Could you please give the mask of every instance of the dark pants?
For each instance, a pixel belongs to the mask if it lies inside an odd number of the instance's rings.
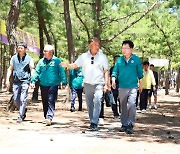
[[[138,107],[138,103],[139,93],[139,89],[137,92],[136,103],[136,107]]]
[[[114,98],[116,104],[114,104],[112,105],[112,109],[114,116],[119,116],[118,109],[117,110],[118,106],[117,104],[118,98],[118,88],[117,90],[115,89],[116,90],[112,89],[112,91]],[[102,99],[101,106],[101,110],[99,118],[104,118],[104,99]]]
[[[83,89],[77,89],[71,88],[72,95],[71,102],[71,107],[74,107],[76,96],[77,95],[78,96],[79,106],[79,110],[82,110],[82,95]]]
[[[52,120],[54,115],[55,109],[55,102],[57,98],[58,90],[58,86],[42,86],[41,84],[40,88],[41,90],[41,94],[43,106],[44,115],[45,119],[49,119]]]
[[[119,101],[118,98],[118,89],[112,89],[113,97],[114,95],[115,104],[112,105],[112,109],[114,116],[119,116],[118,109],[118,105],[117,102]],[[120,112],[120,108],[119,109]],[[120,107],[120,104],[119,106]]]
[[[143,89],[140,95],[140,110],[141,110],[145,109],[145,111],[147,107],[148,93],[149,89]]]
[[[99,118],[103,118],[104,120],[104,98],[101,103],[101,109],[100,113]]]

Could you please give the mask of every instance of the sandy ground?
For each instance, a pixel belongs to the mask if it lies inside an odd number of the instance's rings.
[[[164,95],[164,90],[158,90],[158,110],[150,110],[145,114],[141,114],[139,110],[137,110],[136,123],[134,130],[134,134],[128,135],[122,132],[118,132],[121,126],[119,120],[120,119],[113,119],[111,108],[105,107],[105,125],[99,127],[99,131],[95,132],[92,132],[87,129],[89,122],[85,101],[83,103],[83,111],[81,112],[77,111],[72,113],[69,111],[70,103],[64,103],[65,95],[68,90],[60,90],[57,103],[56,104],[56,112],[51,126],[45,126],[44,121],[41,101],[39,96],[39,101],[35,103],[30,101],[31,95],[31,90],[29,96],[27,117],[24,122],[20,124],[16,123],[16,119],[18,115],[18,111],[9,112],[5,111],[7,103],[10,98],[11,94],[4,92],[0,93],[0,154],[18,153],[19,154],[24,153],[28,154],[37,153],[49,153],[53,154],[60,153],[80,153],[84,154],[105,153],[130,153],[147,154],[160,153],[166,154],[174,153],[172,154],[180,153],[180,95],[171,90],[169,95]],[[75,107],[78,108],[78,104],[76,101]]]

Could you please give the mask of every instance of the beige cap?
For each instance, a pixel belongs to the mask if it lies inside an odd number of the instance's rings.
[[[54,47],[53,46],[48,44],[49,45],[45,45],[44,48],[44,50],[49,51],[54,51]]]

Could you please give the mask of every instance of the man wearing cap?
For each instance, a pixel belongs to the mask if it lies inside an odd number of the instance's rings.
[[[84,82],[84,87],[86,100],[89,116],[91,125],[90,123],[89,129],[93,131],[97,131],[98,129],[99,117],[101,109],[101,104],[103,95],[103,91],[107,91],[109,87],[109,71],[108,60],[106,56],[100,49],[100,41],[96,38],[94,38],[90,40],[89,44],[89,48],[88,52],[82,54],[73,64],[69,64],[64,62],[61,64],[63,67],[72,68],[82,67],[82,72],[84,77],[83,84]]]
[[[26,118],[26,114],[27,108],[26,109],[27,102],[27,98],[29,85],[30,81],[31,73],[34,67],[34,63],[32,58],[26,54],[27,44],[24,42],[19,42],[17,46],[17,54],[13,55],[10,61],[10,66],[8,69],[7,77],[6,82],[7,88],[9,88],[10,82],[10,77],[13,71],[13,88],[14,100],[19,110],[19,115],[17,119],[17,122],[20,123]]]
[[[50,126],[54,115],[55,109],[55,102],[57,98],[58,90],[58,86],[61,81],[62,85],[63,90],[66,86],[66,76],[64,68],[60,66],[61,60],[53,55],[54,51],[54,47],[51,45],[45,45],[43,53],[44,55],[45,56],[41,59],[40,59],[36,67],[33,75],[31,81],[31,87],[34,88],[35,88],[35,84],[39,79],[40,83],[41,95],[42,99],[44,115],[46,124],[48,126]]]

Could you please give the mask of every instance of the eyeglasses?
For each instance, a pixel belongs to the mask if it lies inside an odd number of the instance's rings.
[[[122,48],[122,50],[125,50],[130,49],[132,48]]]
[[[94,64],[94,57],[91,57],[91,64]]]

